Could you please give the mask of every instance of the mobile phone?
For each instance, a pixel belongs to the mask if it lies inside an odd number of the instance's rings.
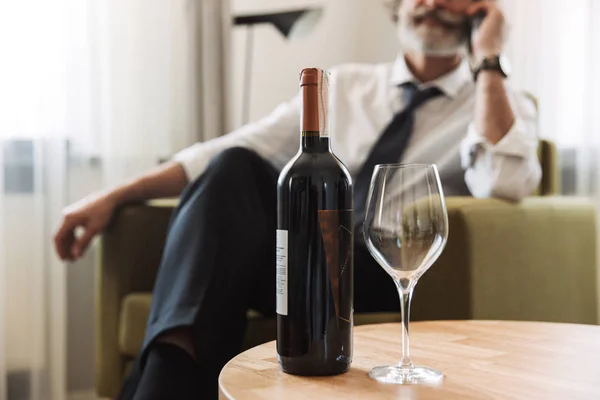
[[[476,14],[468,19],[466,26],[467,32],[466,31],[467,37],[467,46],[469,54],[472,55],[473,53],[473,37],[477,29],[479,28],[486,16],[485,11],[481,11]],[[478,0],[476,1],[482,1]]]

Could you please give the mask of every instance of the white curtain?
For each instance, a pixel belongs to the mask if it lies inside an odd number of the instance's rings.
[[[515,85],[529,91],[538,98],[540,110],[540,136],[553,140],[559,147],[563,173],[563,191],[567,194],[592,197],[600,204],[600,123],[600,24],[600,0],[502,0],[510,23],[510,42],[508,54],[514,65],[513,81]]]
[[[600,0],[503,0],[511,26],[508,54],[514,63],[514,84],[527,90],[538,97],[540,110],[539,116],[540,136],[553,140],[558,145],[562,175],[562,194],[591,198],[597,208],[597,225],[600,226],[600,26]],[[600,288],[600,273],[597,281]],[[600,249],[600,237],[597,244]]]
[[[0,9],[0,400],[65,399],[68,378],[66,361],[67,341],[66,330],[68,302],[78,301],[67,297],[65,287],[70,268],[93,268],[93,265],[65,266],[56,257],[50,240],[59,220],[61,208],[89,192],[109,186],[142,172],[194,142],[222,134],[225,118],[223,99],[227,72],[226,47],[229,19],[227,3],[220,0],[20,0],[1,3]]]

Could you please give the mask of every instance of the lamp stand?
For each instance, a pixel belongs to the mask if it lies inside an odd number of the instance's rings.
[[[236,16],[234,19],[234,26],[247,26],[245,51],[243,92],[241,118],[242,125],[247,124],[250,120],[251,99],[254,43],[254,25],[268,23],[272,24],[283,36],[289,40],[293,37],[297,38],[303,36],[311,30],[316,24],[322,13],[322,9],[320,8],[307,8],[288,11],[262,14]]]
[[[242,103],[242,125],[246,125],[249,121],[250,111],[251,89],[252,75],[252,61],[254,42],[253,25],[247,25],[246,46],[244,68],[245,72],[244,73],[243,98]]]

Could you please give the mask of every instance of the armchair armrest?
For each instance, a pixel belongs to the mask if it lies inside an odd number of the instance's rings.
[[[494,200],[481,200],[470,198],[447,198],[450,227],[449,241],[443,254],[429,272],[424,275],[415,292],[420,299],[413,304],[414,316],[420,319],[457,318],[530,320],[597,324],[598,320],[597,299],[596,217],[594,206],[586,200],[562,197],[533,197],[517,204]]]
[[[170,218],[175,202],[164,200],[163,201],[126,206],[119,211],[100,239],[99,256],[96,273],[96,386],[98,394],[103,397],[115,396],[114,389],[120,387],[125,367],[125,360],[119,351],[118,340],[118,327],[120,310],[123,298],[133,292],[151,292],[159,265]]]

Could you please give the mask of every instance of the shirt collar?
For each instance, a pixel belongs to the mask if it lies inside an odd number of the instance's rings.
[[[456,69],[444,75],[437,79],[426,84],[421,84],[414,76],[407,65],[404,55],[400,54],[394,63],[390,82],[393,86],[397,87],[404,83],[411,82],[419,84],[422,87],[438,87],[448,98],[454,98],[465,85],[472,82],[472,77],[468,63],[465,58]]]

